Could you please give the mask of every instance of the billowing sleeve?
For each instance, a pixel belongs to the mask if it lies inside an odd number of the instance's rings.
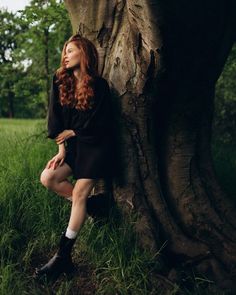
[[[51,84],[50,94],[50,98],[48,110],[47,119],[47,125],[48,133],[47,138],[54,139],[56,138],[58,134],[64,130],[64,126],[62,108],[59,101],[59,91],[58,86],[55,82],[56,78],[56,74],[54,73]]]
[[[103,136],[107,135],[111,132],[113,113],[110,88],[108,82],[104,79],[102,79],[102,84],[99,91],[102,91],[98,94],[99,100],[95,105],[94,109],[88,118],[82,126],[72,128],[78,138],[79,141],[90,143],[95,143],[99,141]]]

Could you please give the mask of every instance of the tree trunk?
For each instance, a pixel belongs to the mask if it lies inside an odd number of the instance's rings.
[[[69,13],[74,33],[78,32],[93,41],[98,49],[100,61],[100,74],[108,80],[113,91],[114,104],[117,109],[116,120],[119,127],[119,143],[122,172],[119,179],[114,182],[113,192],[117,201],[122,204],[124,210],[133,209],[141,214],[136,226],[143,247],[155,252],[166,242],[166,246],[162,251],[166,254],[170,279],[174,279],[175,268],[183,267],[197,271],[218,283],[220,287],[229,286],[233,289],[236,268],[236,220],[235,209],[218,183],[215,173],[211,152],[211,132],[214,109],[214,95],[216,82],[223,69],[225,63],[236,37],[236,6],[233,0],[186,1],[181,2],[168,0],[150,1],[91,1],[64,0]]]
[[[51,81],[49,73],[49,31],[48,27],[45,27],[44,30],[44,53],[45,51],[44,58],[44,68],[46,79],[46,84],[47,102],[47,108],[48,106],[48,105],[50,97],[50,85]]]

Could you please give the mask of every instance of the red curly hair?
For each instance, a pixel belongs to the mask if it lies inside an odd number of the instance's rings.
[[[93,83],[96,76],[98,76],[98,53],[96,48],[92,42],[86,38],[77,33],[77,34],[71,36],[64,44],[61,56],[61,63],[60,67],[56,71],[57,82],[59,82],[59,89],[60,101],[61,105],[67,105],[71,107],[74,107],[79,110],[86,110],[92,108],[93,103],[94,93]],[[73,74],[73,69],[67,69],[65,65],[65,59],[66,47],[69,42],[73,42],[81,51],[80,63],[81,79],[81,85],[79,89],[76,88],[76,84],[77,78]]]

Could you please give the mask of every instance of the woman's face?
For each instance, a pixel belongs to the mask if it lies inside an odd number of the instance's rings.
[[[80,60],[80,54],[81,50],[73,43],[75,42],[69,42],[66,47],[66,51],[64,56],[64,60],[65,66],[66,68],[70,68],[74,67],[79,66]]]

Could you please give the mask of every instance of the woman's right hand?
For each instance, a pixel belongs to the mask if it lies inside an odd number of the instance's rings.
[[[66,154],[66,152],[64,151],[60,151],[62,152],[58,152],[58,154],[57,154],[50,160],[48,162],[46,166],[47,169],[48,167],[48,169],[52,167],[54,170],[59,166],[57,165],[61,166],[63,164]]]

